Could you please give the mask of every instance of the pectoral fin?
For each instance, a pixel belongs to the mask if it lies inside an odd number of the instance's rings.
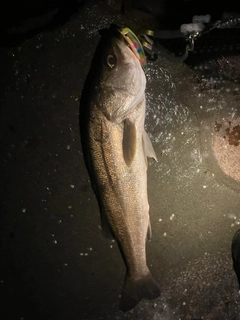
[[[154,158],[155,161],[157,161],[157,157],[154,150],[151,142],[149,137],[148,136],[148,135],[144,129],[143,134],[143,148],[146,155],[147,156],[153,158]]]
[[[128,118],[124,120],[123,140],[122,142],[123,154],[123,155],[125,162],[129,167],[132,163],[134,159],[136,152],[136,128],[133,122],[131,122]]]

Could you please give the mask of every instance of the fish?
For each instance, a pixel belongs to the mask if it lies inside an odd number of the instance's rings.
[[[128,311],[132,309],[144,298],[151,300],[160,297],[160,287],[152,275],[147,265],[146,256],[146,239],[150,240],[152,235],[149,213],[149,207],[147,189],[147,156],[157,160],[151,141],[144,128],[145,120],[146,100],[145,96],[146,80],[145,74],[138,59],[118,30],[118,26],[112,25],[108,28],[100,31],[101,38],[94,55],[89,72],[84,85],[80,102],[80,129],[82,148],[86,165],[94,192],[99,205],[103,235],[108,239],[115,239],[118,245],[127,269],[119,307],[123,311]]]

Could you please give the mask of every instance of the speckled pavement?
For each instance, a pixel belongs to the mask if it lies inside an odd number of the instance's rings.
[[[151,139],[159,161],[149,160],[148,173],[148,189],[153,238],[147,245],[147,258],[149,267],[161,288],[161,297],[154,301],[142,300],[135,309],[125,314],[117,309],[125,275],[125,267],[116,243],[103,238],[100,228],[99,211],[83,160],[79,130],[79,99],[95,48],[99,40],[98,30],[108,26],[112,22],[121,23],[123,19],[117,10],[103,1],[93,2],[82,8],[67,24],[50,32],[41,33],[15,47],[1,48],[1,86],[0,90],[1,112],[1,197],[0,234],[1,251],[0,283],[1,297],[0,320],[52,319],[63,320],[127,319],[141,320],[240,320],[240,302],[237,279],[232,267],[231,252],[231,242],[234,234],[240,227],[240,151],[238,131],[240,112],[240,88],[237,73],[240,69],[239,51],[235,51],[229,56],[218,56],[218,65],[212,57],[205,63],[199,63],[192,52],[192,63],[175,63],[163,58],[149,63],[146,94],[147,102],[146,129]],[[234,67],[234,79],[223,73],[223,58],[231,62]]]

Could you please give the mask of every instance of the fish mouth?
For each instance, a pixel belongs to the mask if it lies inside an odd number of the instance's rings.
[[[131,50],[135,56],[139,61],[144,72],[146,73],[147,71],[147,62],[145,53],[141,42],[132,30],[126,27],[121,27],[117,25],[113,24],[111,24],[109,28],[110,29],[103,29],[99,31],[100,35],[106,35],[108,31],[112,36],[116,38],[120,41],[125,43]]]
[[[147,63],[145,53],[142,45],[140,41],[136,35],[135,35],[131,29],[127,28],[122,28],[122,29],[118,31],[121,33],[128,45],[138,60],[139,60],[142,67],[145,73],[147,70]]]

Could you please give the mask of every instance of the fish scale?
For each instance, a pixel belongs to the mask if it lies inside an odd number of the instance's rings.
[[[110,26],[110,29],[104,32],[95,53],[89,73],[85,83],[81,99],[80,114],[81,138],[86,164],[95,194],[97,198],[101,215],[102,230],[105,237],[110,239],[114,238],[117,242],[127,269],[124,286],[120,303],[120,309],[124,311],[132,309],[142,298],[155,299],[160,295],[159,287],[148,268],[146,260],[146,238],[151,238],[151,231],[147,190],[147,156],[157,159],[152,145],[144,129],[146,103],[145,94],[146,78],[139,60],[129,47],[121,34]]]

